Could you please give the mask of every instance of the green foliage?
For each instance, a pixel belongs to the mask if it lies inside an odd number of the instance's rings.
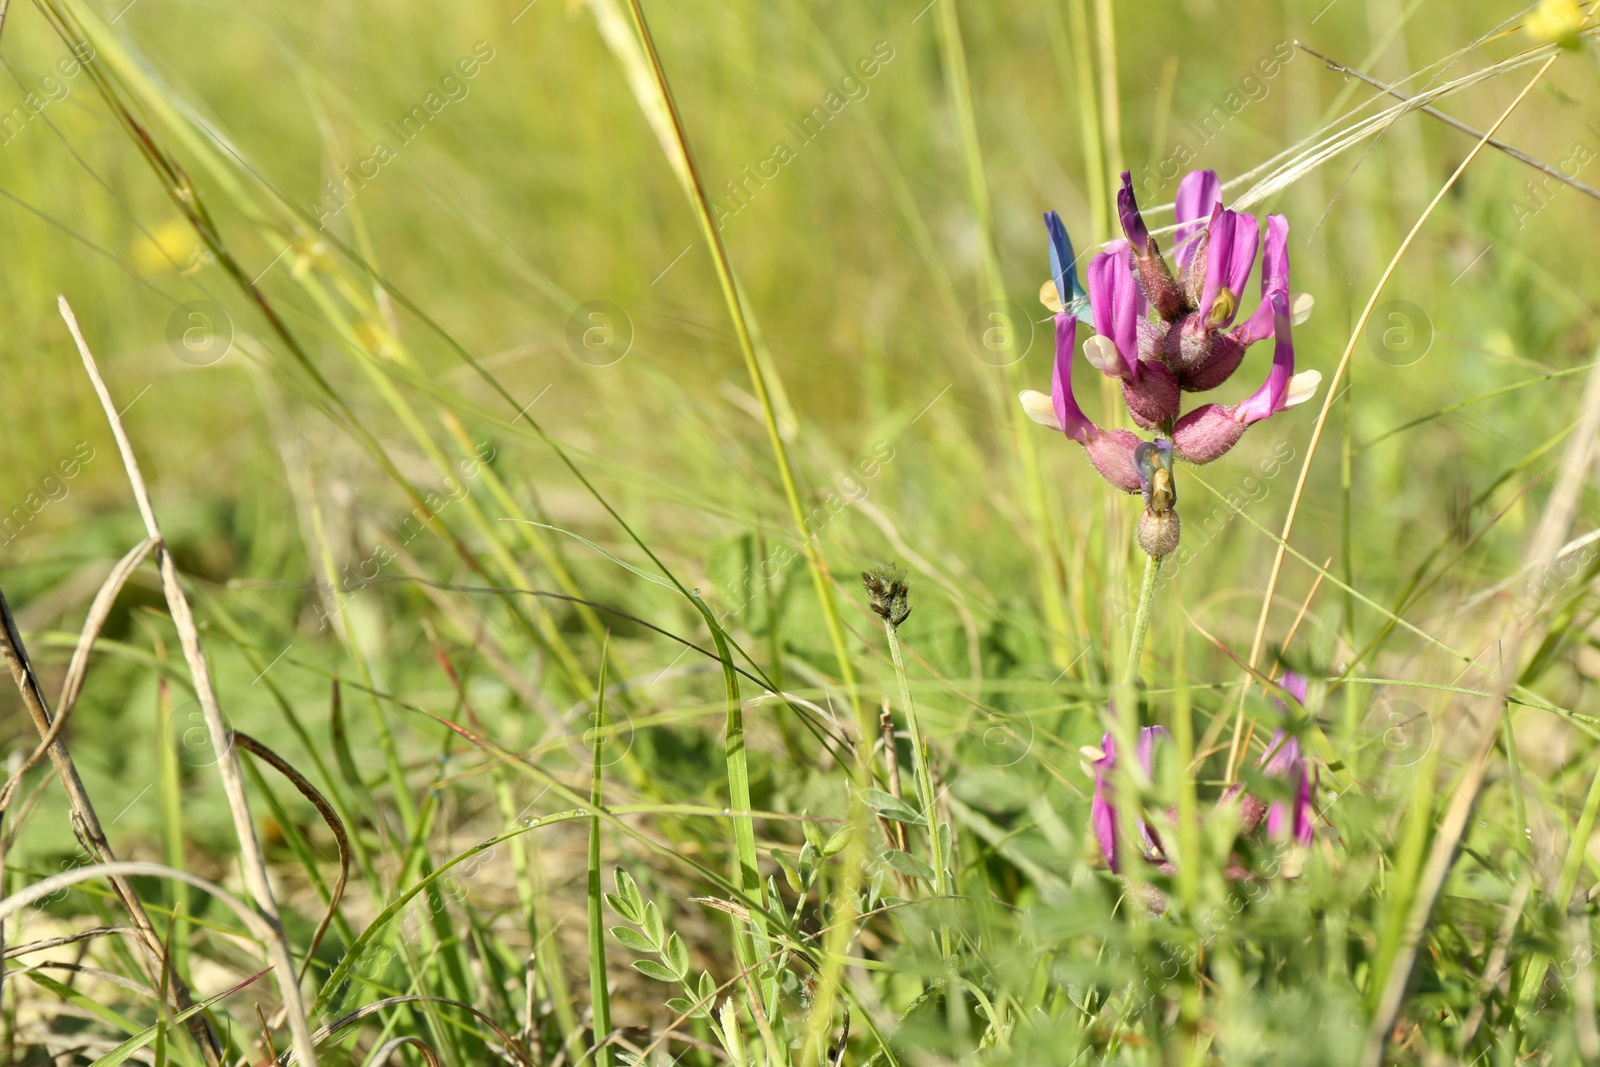
[[[1538,5],[1549,31],[1496,33],[1473,5],[1407,5],[1386,23],[1358,5],[997,3],[643,3],[674,114],[625,0],[556,4],[285,3],[236,7],[58,1],[8,10],[2,39],[15,93],[0,105],[0,310],[9,404],[0,467],[0,583],[52,700],[100,581],[142,532],[113,443],[51,308],[65,291],[101,361],[187,588],[229,723],[278,752],[325,795],[331,818],[261,763],[246,785],[326,1061],[694,1065],[1568,1063],[1600,1059],[1595,980],[1600,639],[1590,367],[1596,344],[1593,195],[1488,148],[1424,224],[1364,326],[1356,322],[1391,255],[1476,139],[1415,109],[1286,177],[1274,167],[1360,117],[1395,104],[1291,46],[1294,38],[1371,72],[1483,131],[1551,54],[1560,58],[1495,136],[1595,186],[1594,40],[1560,3]],[[1347,368],[1311,453],[1321,393],[1201,471],[1178,467],[1184,540],[1138,611],[1137,500],[1110,493],[1075,444],[1023,420],[1014,396],[1051,381],[1041,210],[1059,208],[1084,254],[1112,236],[1114,174],[1126,166],[1155,227],[1188,166],[1215,166],[1233,202],[1279,176],[1252,211],[1290,217],[1295,286],[1318,300],[1294,338],[1301,367]],[[6,917],[0,1059],[205,1064],[187,1023],[204,1013],[228,1063],[263,1062],[288,1048],[250,932],[211,890],[145,875],[133,882],[196,1009],[126,935],[127,912],[102,879],[79,882]],[[120,858],[161,858],[238,896],[237,843],[159,582],[148,562],[114,598],[62,738]],[[93,861],[48,757],[29,770],[4,811],[5,895]],[[1109,787],[1170,859],[1106,870],[1089,819],[1112,699],[1130,727],[1168,725],[1180,744]],[[1257,765],[1281,728],[1315,761],[1317,837],[1308,849],[1243,829],[1228,770],[1260,801],[1292,804],[1291,785]],[[1037,328],[1013,361],[968,342],[975,315],[1003,296]],[[905,571],[887,633],[853,575],[886,562]],[[1295,520],[1251,684],[1242,678],[1291,498]],[[1080,368],[1077,399],[1109,427],[1116,390]],[[231,345],[213,364],[192,343],[197,301]],[[1214,399],[1232,404],[1267,373],[1262,344]],[[1303,708],[1272,686],[1286,667],[1313,679]],[[20,713],[7,736],[20,761],[38,740]]]

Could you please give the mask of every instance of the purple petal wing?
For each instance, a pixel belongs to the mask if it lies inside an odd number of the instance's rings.
[[[1068,437],[1085,444],[1098,434],[1098,430],[1077,404],[1072,390],[1071,367],[1075,346],[1076,318],[1070,315],[1060,314],[1055,317],[1056,333],[1056,351],[1051,393],[1057,418]]]
[[[1223,209],[1219,205],[1213,212],[1207,226],[1206,235],[1206,272],[1197,310],[1203,320],[1207,318],[1219,290],[1227,284],[1231,264],[1234,233],[1240,217],[1237,213]]]
[[[1294,354],[1287,292],[1275,291],[1270,294],[1270,304],[1273,309],[1275,345],[1273,363],[1267,379],[1257,392],[1235,407],[1233,415],[1244,427],[1262,420],[1282,409],[1294,371]]]
[[[1215,206],[1221,202],[1220,182],[1214,170],[1189,171],[1180,182],[1175,203],[1177,222],[1174,253],[1181,271],[1188,271],[1204,223]]]
[[[1234,298],[1233,309],[1224,319],[1214,325],[1221,327],[1232,323],[1256,258],[1259,234],[1259,224],[1253,216],[1238,213],[1235,217],[1235,225],[1226,270],[1226,284]]]
[[[1116,810],[1111,801],[1108,777],[1115,764],[1115,744],[1111,733],[1107,732],[1102,739],[1101,749],[1104,754],[1102,759],[1095,762],[1095,787],[1091,812],[1091,826],[1107,864],[1114,873],[1119,869],[1116,844]]]
[[[1121,241],[1114,241],[1092,260],[1088,270],[1091,311],[1097,332],[1111,340],[1117,349],[1123,365],[1123,379],[1135,375],[1138,352],[1138,324],[1140,317],[1140,291],[1129,258],[1128,245]]]
[[[1260,304],[1250,317],[1236,333],[1237,339],[1246,346],[1273,335],[1273,315],[1271,295],[1275,292],[1289,293],[1288,222],[1283,215],[1270,215],[1267,221],[1267,233],[1264,245],[1260,283],[1262,298]]]
[[[1158,740],[1163,739],[1170,740],[1171,735],[1165,727],[1157,725],[1142,728],[1137,747],[1137,757],[1140,765],[1147,774],[1152,773],[1154,749]]]

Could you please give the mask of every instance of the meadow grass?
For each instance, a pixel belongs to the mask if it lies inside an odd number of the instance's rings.
[[[0,1046],[9,1062],[683,1064],[1600,1063],[1593,956],[1600,777],[1595,516],[1600,387],[1591,242],[1600,133],[1591,6],[1033,0],[736,4],[627,0],[439,5],[44,1],[1,11],[0,201],[6,407],[0,494],[8,765],[0,798]],[[1028,421],[1016,395],[1051,381],[1043,211],[1061,211],[1083,261],[1119,231],[1113,196],[1123,170],[1164,243],[1181,173],[1215,168],[1231,207],[1289,217],[1295,289],[1317,300],[1295,337],[1298,366],[1323,372],[1314,401],[1256,427],[1213,466],[1177,465],[1181,545],[1153,564],[1133,537],[1141,505],[1100,480],[1075,444]],[[1274,761],[1291,742],[1315,781],[1309,846],[1250,829],[1247,807],[1295,800]],[[1112,382],[1079,368],[1076,397],[1101,426],[1131,426]],[[1108,870],[1090,821],[1103,788],[1124,861]],[[1216,395],[1231,404],[1268,373],[1261,344]],[[1151,768],[1102,758],[1164,728]]]

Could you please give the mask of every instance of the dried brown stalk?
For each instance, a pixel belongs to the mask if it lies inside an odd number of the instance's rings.
[[[187,663],[206,725],[235,830],[245,883],[269,933],[263,944],[273,964],[296,1056],[304,1064],[315,1065],[316,1055],[288,941],[282,927],[268,871],[251,815],[238,754],[230,742],[230,726],[224,721],[191,608],[180,583],[175,561],[164,543],[138,463],[115,405],[65,296],[58,298],[59,311],[74,339],[85,368],[109,422],[149,538],[155,543],[165,599]]]
[[[32,720],[68,797],[74,831],[102,863],[113,864],[117,861],[65,743],[61,739],[4,594],[0,590],[0,646]],[[152,986],[165,967],[162,942],[136,893],[125,877],[113,875],[109,878],[114,891],[138,930]],[[196,1013],[186,1023],[206,1057],[209,1067],[219,1067],[221,1046],[202,1015]],[[181,1012],[194,1006],[188,988],[177,974],[170,975],[176,1004]],[[7,789],[4,799],[9,800],[11,789]]]

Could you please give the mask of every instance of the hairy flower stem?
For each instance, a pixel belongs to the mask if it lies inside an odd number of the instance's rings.
[[[1143,646],[1149,625],[1150,614],[1159,562],[1157,558],[1147,556],[1128,657],[1124,668],[1123,685],[1131,687],[1136,686]]]
[[[1115,741],[1118,758],[1112,770],[1112,788],[1117,802],[1118,824],[1116,830],[1119,840],[1130,843],[1129,858],[1122,864],[1122,873],[1128,889],[1129,906],[1127,915],[1135,931],[1142,931],[1148,903],[1145,873],[1140,860],[1138,814],[1141,804],[1141,784],[1136,777],[1137,758],[1138,679],[1143,647],[1148,630],[1159,560],[1147,556],[1137,605],[1128,657],[1114,692],[1113,709],[1108,718],[1108,727]]]
[[[928,829],[936,895],[942,897],[949,896],[948,874],[940,839],[949,833],[938,821],[937,812],[926,743],[910,692],[909,682],[895,625],[885,618],[884,625],[898,682],[908,730],[911,739],[916,786]],[[950,952],[949,932],[941,919],[939,936],[940,952],[947,958]]]

